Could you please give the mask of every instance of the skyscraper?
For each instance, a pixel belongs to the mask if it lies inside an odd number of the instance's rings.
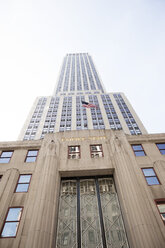
[[[51,97],[38,97],[31,111],[20,136],[24,141],[0,142],[0,247],[7,248],[97,248],[165,248],[165,158],[165,134],[147,134],[145,129],[123,93],[106,93],[92,60],[88,54],[68,54],[64,60],[55,91]]]
[[[101,81],[91,56],[87,53],[80,53],[78,54],[67,54],[64,59],[56,86],[53,95],[48,97],[37,97],[28,117],[19,136],[19,140],[30,140],[43,138],[46,133],[49,133],[73,130],[96,129],[108,129],[119,130],[123,129],[125,133],[135,135],[148,133],[139,119],[132,107],[123,93],[107,93]],[[83,106],[82,102],[93,104],[96,107],[89,108],[89,109]]]

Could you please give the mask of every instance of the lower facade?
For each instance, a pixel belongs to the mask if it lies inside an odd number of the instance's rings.
[[[123,131],[101,130],[85,130],[83,131],[71,131],[63,133],[47,134],[43,140],[7,142],[0,142],[0,247],[7,248],[37,248],[126,248],[165,248],[165,134],[140,135],[136,136],[126,135]]]

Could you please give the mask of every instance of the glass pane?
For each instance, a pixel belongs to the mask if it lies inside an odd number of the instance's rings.
[[[28,190],[29,184],[18,184],[16,190],[16,192],[27,192]]]
[[[19,223],[20,222],[8,222],[10,223],[5,223],[1,236],[2,237],[15,237],[16,235],[17,230]]]
[[[94,145],[92,146],[91,147],[91,151],[101,151],[102,149],[101,150],[101,145]]]
[[[78,152],[79,150],[77,146],[72,146],[74,147],[69,147],[69,152]]]
[[[165,213],[164,213],[162,214],[161,215],[163,220],[165,223]]]
[[[91,146],[91,151],[97,151],[97,150],[96,146]]]
[[[158,146],[157,147],[160,149],[165,149],[165,143],[161,143],[163,144],[160,143],[156,145]]]
[[[155,173],[153,169],[151,168],[146,168],[141,170],[143,171],[145,176],[155,176]]]
[[[88,235],[89,243],[94,244],[95,244],[95,238],[94,231],[93,230],[89,230],[88,233]]]
[[[7,152],[2,152],[1,157],[11,157],[13,152],[13,151],[8,152],[6,151]]]
[[[76,154],[71,154],[69,155],[69,159],[79,159],[80,158],[80,154],[78,153],[74,153]]]
[[[137,151],[143,150],[142,146],[140,145],[132,145],[133,150],[135,151],[139,150]]]
[[[31,175],[20,175],[19,181],[17,182],[22,183],[29,183],[31,178]]]
[[[10,159],[11,158],[0,158],[0,163],[9,163]]]
[[[106,238],[107,248],[118,247],[129,248],[128,244],[125,231],[121,213],[119,204],[117,196],[112,178],[106,178],[104,179],[99,179],[99,189],[100,193],[102,210],[104,223],[105,234]]]
[[[95,152],[94,154],[94,151],[91,155],[92,158],[102,157],[103,156],[102,152]]]
[[[30,150],[32,151],[28,151],[28,156],[37,156],[38,152],[38,150]]]
[[[138,156],[145,156],[145,155],[144,151],[135,151],[135,155]]]
[[[70,242],[69,241],[70,237],[69,232],[64,232],[64,234],[62,236],[62,242],[63,246],[68,246]]]
[[[56,247],[59,248],[76,248],[77,246],[77,189],[76,182],[75,180],[71,180],[69,181],[62,181],[61,184],[60,200],[59,209],[58,223],[57,236],[57,240]]]
[[[94,179],[88,179],[90,180],[85,179],[87,180],[80,180],[80,220],[81,224],[82,248],[86,248],[91,247],[89,248],[94,248],[99,247],[97,248],[102,248],[102,242],[100,226],[99,214],[98,210],[97,197]]]
[[[165,150],[160,150],[161,154],[164,155],[165,155]]]
[[[157,204],[157,205],[159,209],[160,213],[165,213],[165,204]]]
[[[6,221],[16,221],[20,220],[22,209],[23,208],[10,208],[7,216]]]
[[[148,185],[158,185],[159,183],[159,182],[157,178],[158,177],[146,177],[146,178]]]
[[[26,160],[26,162],[35,162],[36,161],[36,157],[27,157]]]

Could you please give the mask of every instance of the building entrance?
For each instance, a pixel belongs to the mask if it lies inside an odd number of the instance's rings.
[[[58,224],[56,248],[129,248],[128,244],[125,231],[121,213],[117,195],[113,179],[109,177],[101,178],[93,177],[95,178],[78,178],[67,180],[62,180],[61,183],[60,199],[58,220]]]

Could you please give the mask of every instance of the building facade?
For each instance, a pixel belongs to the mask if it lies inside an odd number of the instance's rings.
[[[148,248],[165,248],[165,134],[148,134],[123,92],[107,93],[101,81],[91,56],[85,52],[78,54],[67,54],[63,62],[57,83],[53,95],[48,97],[37,97],[19,136],[19,142],[0,142],[0,247],[7,248]]]
[[[72,248],[97,248],[161,248],[165,247],[165,134],[126,135],[122,130],[78,130],[80,131],[60,132],[46,135],[43,139],[30,141],[0,142],[0,173],[1,177],[0,186],[0,247],[7,248],[46,248]]]
[[[79,54],[68,54],[65,56],[53,95],[49,97],[38,97],[35,101],[27,119],[23,127],[19,136],[19,140],[30,140],[43,138],[46,133],[63,132],[73,130],[102,129],[123,130],[125,133],[133,135],[145,134],[147,132],[128,100],[122,92],[114,93],[107,93],[101,81],[91,56],[87,53],[81,53]],[[83,107],[82,102],[90,103],[97,107],[89,108]]]

